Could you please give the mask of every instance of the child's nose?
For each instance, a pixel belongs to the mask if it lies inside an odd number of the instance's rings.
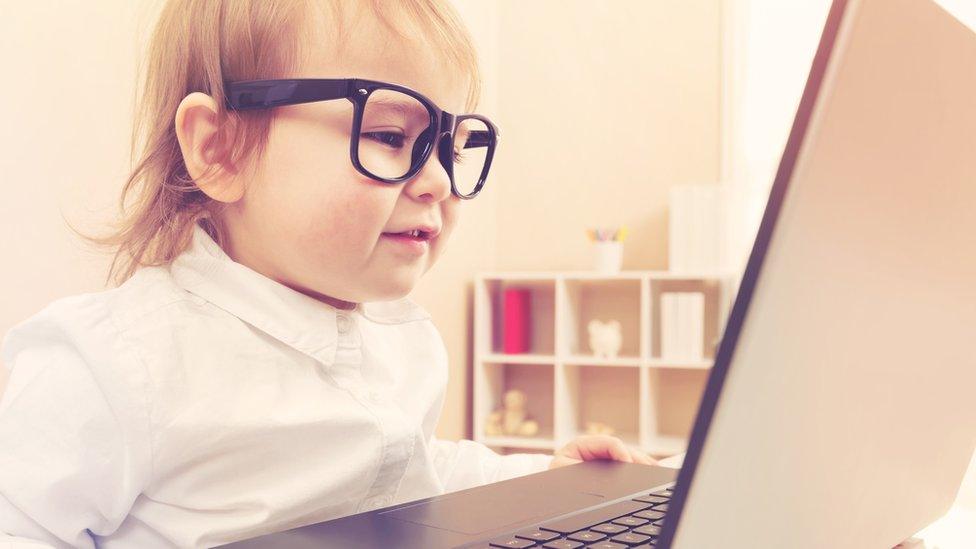
[[[443,132],[424,165],[416,176],[407,181],[405,191],[418,200],[424,200],[434,202],[442,201],[451,195],[451,188],[450,177],[439,158],[438,152],[445,143],[447,147],[453,147],[451,136],[448,132]]]

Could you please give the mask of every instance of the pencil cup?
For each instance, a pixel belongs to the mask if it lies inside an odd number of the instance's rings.
[[[615,273],[620,271],[622,266],[623,241],[594,241],[594,252],[595,270],[602,273]]]

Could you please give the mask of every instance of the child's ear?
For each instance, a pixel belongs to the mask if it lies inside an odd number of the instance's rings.
[[[244,183],[237,177],[238,172],[227,160],[226,151],[217,150],[216,144],[219,128],[216,122],[218,109],[216,103],[212,97],[201,92],[193,92],[185,97],[178,107],[175,118],[175,129],[184,161],[189,175],[200,189],[213,200],[230,203],[240,200],[244,191]]]

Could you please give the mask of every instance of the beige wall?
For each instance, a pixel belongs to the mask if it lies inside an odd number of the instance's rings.
[[[65,218],[80,229],[91,230],[113,217],[118,192],[128,170],[128,150],[135,76],[141,45],[154,18],[156,2],[133,2],[126,0],[71,2],[47,0],[0,7],[0,64],[4,72],[4,85],[0,86],[0,218],[0,255],[4,262],[0,274],[0,338],[15,324],[58,297],[103,289],[107,258],[82,244],[67,227]],[[0,391],[4,384],[5,369],[0,368]]]
[[[492,97],[485,110],[494,113],[502,135],[489,186],[471,205],[447,254],[414,294],[432,313],[447,342],[452,368],[447,402],[438,433],[449,438],[469,436],[471,282],[480,269],[521,270],[586,269],[591,264],[585,227],[626,224],[630,229],[624,256],[624,269],[667,269],[666,204],[671,184],[717,181],[719,172],[720,102],[720,0],[613,1],[547,0],[529,2],[457,2],[477,38],[484,39],[482,58],[491,67],[486,77],[487,89],[497,89],[497,104]],[[676,381],[682,391],[696,396],[704,377]]]
[[[4,198],[0,202],[0,249],[5,267],[0,272],[0,335],[55,298],[100,288],[105,278],[105,258],[82,247],[78,239],[67,229],[64,219],[90,230],[98,220],[110,220],[128,165],[128,146],[135,73],[138,59],[139,21],[147,12],[139,4],[125,1],[73,3],[47,1],[21,4],[0,11],[0,66],[4,67],[5,83],[0,89],[0,186]]]
[[[667,268],[666,207],[669,187],[679,183],[717,181],[719,168],[720,42],[720,0],[633,0],[606,2],[553,0],[501,3],[499,95],[503,139],[496,182],[499,196],[498,241],[503,244],[497,263],[501,269],[573,269],[590,267],[590,248],[584,232],[585,227],[626,224],[631,231],[625,244],[624,268]]]

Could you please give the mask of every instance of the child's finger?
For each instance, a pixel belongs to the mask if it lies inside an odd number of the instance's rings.
[[[632,449],[631,452],[635,462],[648,465],[656,465],[657,461],[648,454],[640,450]]]
[[[633,462],[630,452],[621,440],[615,437],[603,435],[595,435],[587,437],[581,437],[580,444],[580,450],[586,454],[585,460],[606,458],[631,463]]]

